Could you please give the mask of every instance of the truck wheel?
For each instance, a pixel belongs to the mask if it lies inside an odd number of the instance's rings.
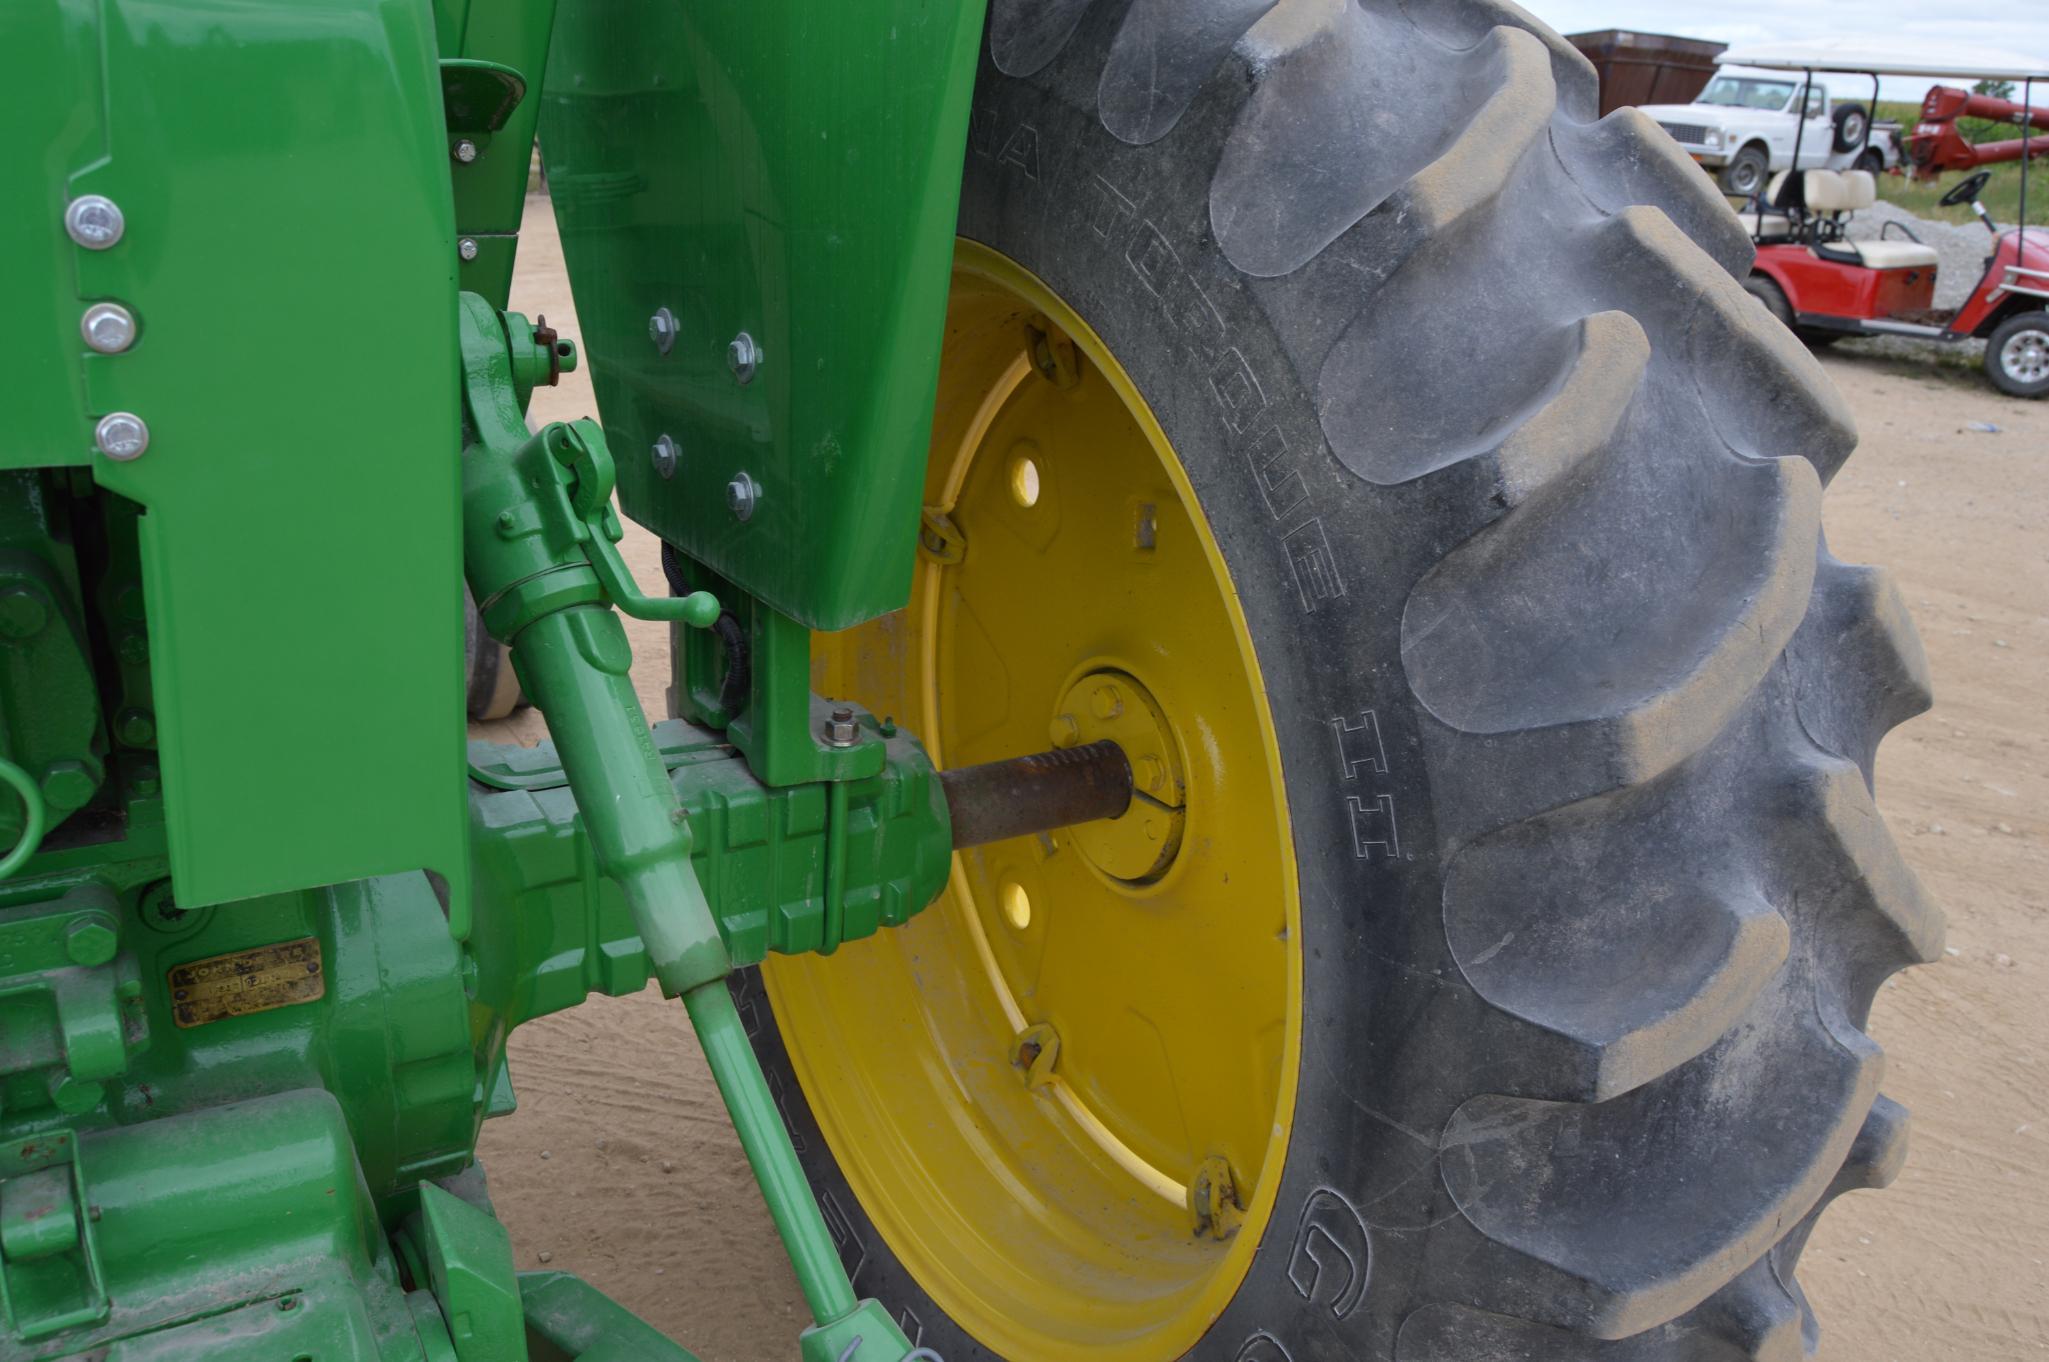
[[[1988,339],[1984,361],[1990,380],[2001,390],[2015,396],[2033,398],[2049,394],[2049,312],[2033,311],[2013,315],[2000,323]]]
[[[1874,149],[1867,149],[1859,156],[1854,168],[1870,173],[1875,177],[1883,174],[1886,169],[1885,159],[1882,153]]]
[[[1125,818],[959,853],[947,895],[905,926],[821,957],[778,957],[732,984],[853,1282],[948,1360],[1667,1360],[1798,1355],[1809,1317],[1791,1273],[1816,1217],[1835,1194],[1888,1181],[1903,1154],[1904,1112],[1878,1094],[1881,1053],[1860,1028],[1882,979],[1939,951],[1941,924],[1883,832],[1867,783],[1879,736],[1927,703],[1924,662],[1899,598],[1879,572],[1836,562],[1818,541],[1821,488],[1855,443],[1849,414],[1810,356],[1743,294],[1749,238],[1675,145],[1634,110],[1596,122],[1596,76],[1581,56],[1508,5],[997,0],[976,94],[912,602],[900,614],[822,642],[822,682],[923,734],[942,768],[1113,735],[1132,753],[1142,796]]]
[[[1834,150],[1838,152],[1849,152],[1857,150],[1864,143],[1870,118],[1869,112],[1863,104],[1851,102],[1835,105],[1832,116],[1834,127]]]
[[[1769,160],[1763,148],[1754,145],[1744,147],[1724,165],[1717,180],[1726,193],[1748,198],[1760,192],[1764,187],[1769,170]]]

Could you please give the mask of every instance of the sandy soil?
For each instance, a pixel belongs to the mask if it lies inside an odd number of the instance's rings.
[[[1913,1154],[1891,1191],[1848,1196],[1821,1222],[1801,1274],[1823,1324],[1822,1362],[2039,1359],[2049,1354],[2049,1010],[2043,1004],[2049,949],[2049,518],[2041,481],[2049,472],[2049,402],[2023,403],[1995,393],[1978,373],[1844,354],[1823,361],[1858,414],[1865,441],[1829,496],[1826,528],[1837,556],[1889,565],[1917,616],[1937,683],[1938,708],[1897,731],[1881,754],[1879,800],[1910,861],[1950,913],[1949,952],[1939,964],[1894,979],[1880,994],[1871,1028],[1891,1056],[1886,1090],[1915,1112]],[[800,1298],[680,1009],[651,994],[593,1003],[524,1028],[511,1042],[519,1112],[486,1127],[481,1149],[523,1269],[543,1263],[582,1274],[713,1362],[790,1358],[805,1318]],[[528,220],[513,305],[578,335],[551,217],[538,199]],[[664,631],[629,623],[640,660],[635,677],[650,713],[662,713],[666,668]],[[596,414],[587,381],[577,374],[535,402],[542,420]],[[660,589],[652,541],[634,529],[627,549],[644,586]],[[477,735],[532,742],[544,735],[536,715],[476,729]]]

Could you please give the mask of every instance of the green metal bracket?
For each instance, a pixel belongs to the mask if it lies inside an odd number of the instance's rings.
[[[0,1080],[9,1096],[8,1106],[49,1106],[69,1118],[93,1112],[103,1099],[103,1084],[127,1072],[131,1056],[146,1047],[149,1035],[135,960],[121,953],[119,905],[113,894],[98,884],[79,884],[57,901],[12,909],[0,921]]]
[[[814,694],[811,688],[811,632],[804,624],[736,588],[702,566],[693,564],[693,579],[730,604],[748,642],[750,673],[748,697],[738,711],[731,714],[719,704],[725,664],[715,639],[702,633],[680,633],[672,639],[676,705],[681,717],[705,726],[722,729],[733,746],[745,754],[757,777],[772,786],[861,779],[879,772],[885,759],[871,729],[863,728],[852,743],[838,746],[826,739],[826,721],[841,705]]]
[[[509,1237],[503,1226],[490,1214],[432,1184],[422,1184],[414,1234],[435,1298],[440,1305],[458,1362],[523,1362],[526,1356],[524,1317]]]
[[[693,861],[734,964],[756,964],[769,953],[823,952],[909,920],[943,889],[952,859],[944,796],[929,759],[915,739],[899,731],[883,739],[872,719],[862,719],[862,730],[886,756],[885,768],[870,777],[827,785],[765,787],[717,734],[673,719],[654,726],[653,737],[693,832]],[[575,804],[553,747],[505,747],[471,744],[473,828],[478,880],[492,885],[505,911],[530,924],[623,921],[615,887],[592,877],[575,850],[578,830]]]
[[[26,1342],[105,1319],[110,1307],[81,1168],[75,1158],[8,1175],[0,1167],[0,1313],[7,1327]],[[70,1153],[77,1148],[67,1135],[62,1143]]]
[[[520,1273],[519,1288],[526,1318],[529,1355],[535,1362],[699,1362],[692,1354],[574,1275],[556,1272]]]

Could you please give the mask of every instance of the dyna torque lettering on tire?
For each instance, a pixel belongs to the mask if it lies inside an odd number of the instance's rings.
[[[1924,662],[1901,602],[1880,573],[1833,560],[1819,537],[1820,494],[1855,442],[1849,416],[1806,350],[1743,291],[1752,246],[1705,176],[1633,110],[1595,120],[1595,75],[1576,53],[1507,4],[997,0],[976,99],[918,581],[909,610],[837,641],[825,686],[910,722],[947,766],[1145,715],[1159,746],[1156,865],[1068,832],[963,854],[947,898],[900,933],[737,981],[855,1281],[949,1359],[1711,1359],[1795,1357],[1811,1319],[1791,1273],[1815,1219],[1836,1194],[1888,1181],[1904,1153],[1904,1112],[1877,1093],[1883,1058],[1862,1030],[1877,985],[1939,949],[1941,924],[1883,832],[1869,787],[1877,741],[1928,703]]]

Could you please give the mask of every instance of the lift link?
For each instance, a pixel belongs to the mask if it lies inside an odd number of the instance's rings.
[[[509,646],[524,689],[545,715],[599,869],[619,884],[664,993],[682,998],[817,1324],[802,1336],[805,1361],[900,1362],[912,1349],[878,1303],[857,1301],[724,983],[732,965],[692,866],[690,832],[631,682],[631,650],[612,604],[641,615],[709,626],[719,614],[717,601],[703,593],[672,600],[647,599],[634,586],[614,546],[621,532],[611,504],[613,466],[598,426],[587,421],[526,432],[508,342],[508,321],[477,294],[463,294],[460,315],[466,420],[463,478],[465,573],[489,631]]]

